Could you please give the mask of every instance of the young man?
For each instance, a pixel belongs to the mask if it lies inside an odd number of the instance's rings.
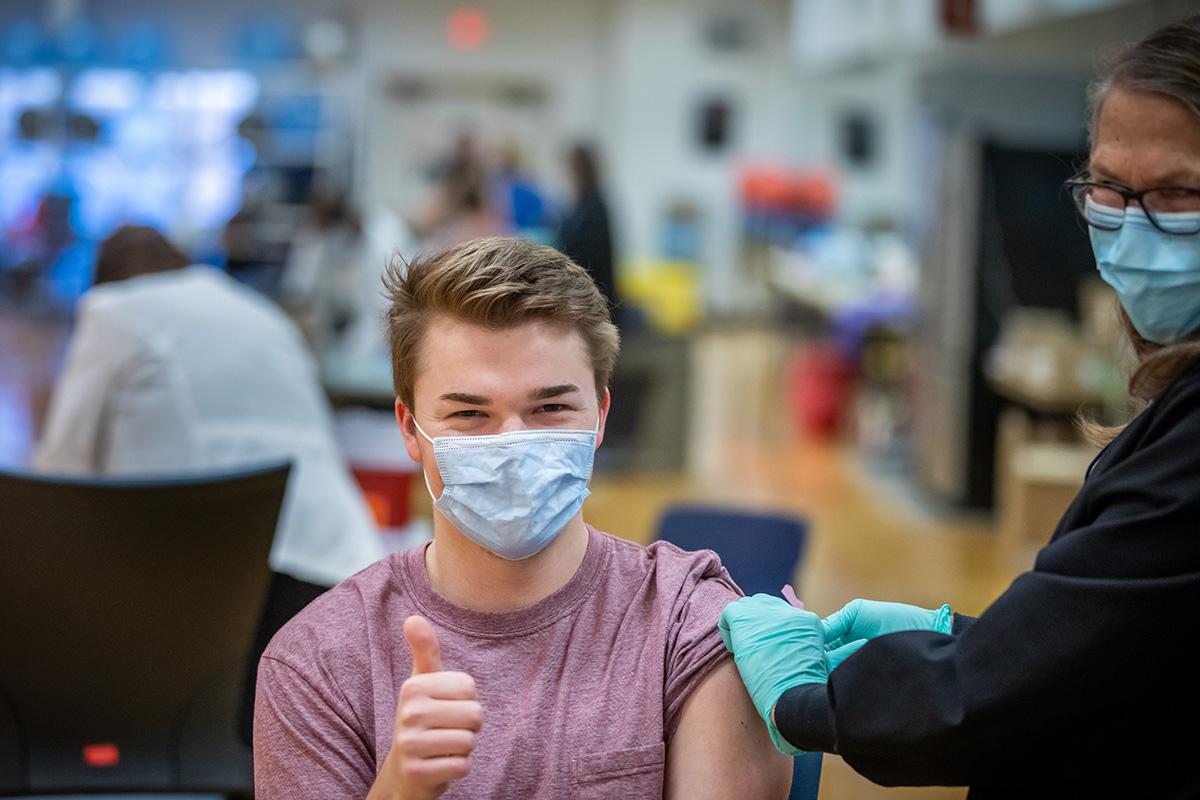
[[[645,548],[586,526],[580,513],[609,405],[607,385],[619,345],[602,296],[584,270],[553,249],[510,238],[478,239],[391,272],[389,326],[399,422],[411,457],[421,462],[434,504],[434,542],[423,548],[398,553],[352,577],[311,605],[273,640],[260,666],[255,727],[256,796],[261,800],[284,798],[693,798],[783,798],[789,789],[790,760],[776,754],[715,628],[722,607],[739,594],[712,552],[686,553],[666,543]]]

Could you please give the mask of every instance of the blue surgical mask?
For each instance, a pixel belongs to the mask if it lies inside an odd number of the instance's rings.
[[[503,558],[514,561],[529,558],[544,549],[579,511],[590,492],[587,487],[591,474],[598,430],[592,431],[547,429],[514,431],[495,435],[430,437],[417,425],[418,432],[433,444],[436,463],[445,487],[432,505],[470,540]],[[433,492],[426,474],[426,483],[432,498]]]
[[[1101,277],[1116,290],[1122,305],[1139,334],[1151,342],[1167,344],[1180,340],[1200,327],[1200,235],[1171,235],[1155,227],[1140,208],[1131,206],[1125,209],[1123,222],[1117,231],[1090,227],[1091,240]],[[1193,225],[1198,213],[1157,213],[1154,218],[1167,229],[1185,222]],[[1119,222],[1121,214],[1090,203],[1088,213],[1099,218],[1109,215]]]

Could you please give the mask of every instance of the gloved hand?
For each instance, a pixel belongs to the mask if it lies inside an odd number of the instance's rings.
[[[772,712],[778,699],[788,689],[799,684],[827,682],[827,673],[824,648],[825,637],[822,622],[815,614],[795,608],[779,597],[758,593],[725,606],[718,626],[727,649],[733,653],[736,666],[757,710],[766,723],[775,748],[786,755],[798,755],[803,752],[785,740],[772,721]]]
[[[837,647],[832,647],[828,644],[825,645],[826,653],[826,659],[828,671],[832,673],[840,663],[855,652],[869,640],[864,639],[860,639]]]
[[[860,640],[864,642],[882,634],[911,630],[926,630],[951,634],[952,616],[950,607],[946,604],[936,611],[904,604],[855,599],[841,609],[822,620],[825,636],[825,650],[833,651]],[[838,658],[837,664],[854,651],[850,649]],[[830,662],[829,670],[837,665]]]

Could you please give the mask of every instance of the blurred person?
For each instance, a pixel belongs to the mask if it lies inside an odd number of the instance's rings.
[[[212,267],[194,264],[154,228],[125,225],[101,244],[95,267],[95,286],[81,296],[77,326],[69,343],[65,366],[52,395],[44,436],[35,455],[35,468],[46,472],[153,477],[222,471],[291,460],[293,469],[269,561],[274,574],[253,653],[253,664],[272,635],[284,622],[328,588],[383,556],[383,547],[363,499],[344,464],[334,438],[330,410],[317,379],[315,365],[298,330],[271,302]],[[241,734],[249,741],[254,669],[249,676]]]
[[[290,246],[280,286],[281,301],[299,322],[315,351],[321,352],[349,327],[358,313],[359,272],[366,266],[367,249],[361,220],[343,191],[315,187],[310,191],[305,216],[301,222]]]
[[[389,261],[395,253],[406,254],[410,257],[420,251],[420,245],[403,216],[388,204],[376,204],[366,209],[363,215],[362,255],[358,263],[354,305],[355,310],[346,329],[338,338],[336,349],[354,359],[381,364],[390,376],[390,360],[387,346],[385,313],[388,305],[387,299],[381,289],[381,282]]]
[[[472,239],[498,235],[506,232],[503,220],[493,212],[487,201],[486,187],[483,181],[473,179],[469,182],[454,186],[444,215],[422,240],[422,246],[425,251],[435,253]]]
[[[435,253],[471,239],[507,233],[503,219],[491,208],[487,187],[487,173],[476,147],[474,138],[468,134],[461,134],[456,141],[453,152],[445,166],[440,169],[440,182],[431,201],[415,220],[409,222],[411,229],[421,241],[423,251]]]
[[[516,143],[509,141],[500,148],[499,165],[493,180],[495,203],[498,212],[511,232],[535,239],[546,224],[546,209],[542,194],[535,179],[524,166],[521,150]]]
[[[1067,182],[1090,233],[1099,273],[1118,293],[1119,313],[1138,359],[1129,388],[1147,407],[1123,429],[1098,431],[1107,444],[1091,465],[1082,488],[1029,572],[1019,577],[977,620],[953,613],[948,605],[935,609],[857,599],[824,620],[765,594],[738,601],[723,611],[721,629],[748,688],[780,751],[820,750],[839,754],[861,774],[883,785],[969,785],[971,798],[1179,798],[1200,796],[1200,731],[1194,721],[1200,698],[1189,634],[1200,614],[1200,461],[1195,452],[1200,436],[1200,14],[1159,29],[1122,53],[1091,92],[1090,156],[1081,177]]]
[[[278,297],[296,226],[295,205],[305,198],[304,184],[306,171],[300,168],[269,167],[254,165],[246,174],[243,184],[241,206],[226,222],[220,231],[220,243],[225,255],[224,265],[228,275],[270,297]]]
[[[14,282],[18,297],[27,302],[45,295],[45,285],[57,264],[80,243],[73,222],[78,204],[78,195],[65,174],[56,179],[55,184],[38,197],[34,205],[12,229],[4,233],[16,257],[13,267]]]
[[[613,245],[608,210],[603,194],[596,155],[587,145],[577,145],[569,152],[568,161],[573,185],[574,203],[562,221],[559,230],[559,249],[591,274],[612,309],[619,309],[619,299],[615,283]]]
[[[556,250],[517,238],[489,238],[391,268],[387,281],[397,417],[409,454],[421,464],[434,507],[434,539],[429,545],[396,553],[327,593],[289,623],[272,641],[260,665],[255,727],[256,796],[261,800],[284,798],[561,798],[784,798],[789,790],[790,760],[775,753],[715,629],[721,607],[740,594],[713,552],[687,553],[663,541],[647,548],[593,529],[582,518],[595,449],[602,443],[610,400],[607,387],[619,342],[604,299],[587,273]]]

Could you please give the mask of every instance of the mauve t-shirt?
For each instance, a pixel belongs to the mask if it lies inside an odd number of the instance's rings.
[[[535,605],[503,614],[460,609],[432,591],[421,548],[396,553],[350,578],[316,600],[275,635],[259,666],[254,732],[256,799],[365,798],[390,747],[400,686],[412,673],[411,653],[401,629],[407,616],[418,613],[430,619],[438,636],[444,669],[473,675],[484,714],[469,776],[451,784],[444,798],[661,798],[666,749],[679,722],[683,705],[707,674],[727,656],[716,627],[723,606],[742,595],[712,551],[686,552],[664,541],[645,547],[589,528],[589,543],[580,569],[561,590]]]

